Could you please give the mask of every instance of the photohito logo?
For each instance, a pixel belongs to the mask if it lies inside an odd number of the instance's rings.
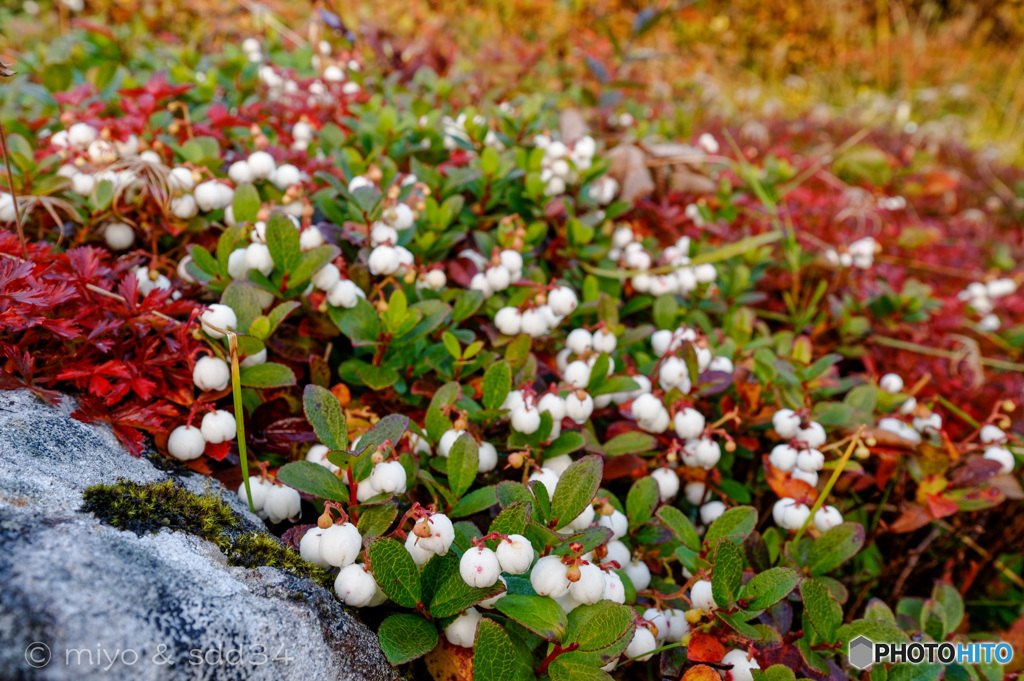
[[[980,663],[995,662],[1005,665],[1013,659],[1013,648],[1007,643],[970,642],[964,643],[939,642],[877,643],[864,636],[858,636],[849,642],[847,655],[851,665],[862,670],[880,662],[917,664],[938,662],[947,665],[953,663]]]

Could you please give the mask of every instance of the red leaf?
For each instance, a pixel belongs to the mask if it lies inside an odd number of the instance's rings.
[[[230,452],[232,450],[233,442],[229,441],[219,443],[207,443],[204,452],[206,456],[215,461],[222,461]]]

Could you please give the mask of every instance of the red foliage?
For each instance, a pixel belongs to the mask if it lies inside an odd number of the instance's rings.
[[[106,250],[85,246],[62,252],[45,243],[31,243],[28,262],[19,259],[21,251],[17,237],[9,232],[0,232],[0,388],[26,387],[52,402],[60,398],[58,392],[76,392],[81,406],[72,415],[85,422],[100,421],[110,423],[117,435],[136,456],[143,450],[142,431],[165,433],[194,402],[191,386],[191,358],[198,345],[189,332],[189,322],[198,309],[194,301],[170,299],[170,292],[157,289],[140,299],[132,258],[114,259]]]

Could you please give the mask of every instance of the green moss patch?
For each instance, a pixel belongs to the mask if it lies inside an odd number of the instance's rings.
[[[229,564],[250,568],[265,566],[275,567],[298,577],[311,579],[328,588],[333,584],[333,577],[325,570],[309,563],[267,532],[239,532],[240,519],[227,503],[215,496],[193,494],[175,480],[142,485],[128,480],[121,480],[115,483],[92,486],[85,491],[82,511],[91,513],[104,522],[121,530],[131,531],[140,536],[166,529],[193,534],[214,543],[226,556]]]

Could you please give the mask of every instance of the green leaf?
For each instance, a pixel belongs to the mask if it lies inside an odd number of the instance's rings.
[[[597,387],[606,380],[611,361],[609,357],[606,353],[601,353],[595,361],[592,367],[589,381],[587,387],[587,391],[593,395],[596,391]]]
[[[102,180],[97,184],[93,194],[93,212],[98,212],[106,209],[112,202],[114,194],[114,188],[113,183],[109,180]]]
[[[703,541],[711,545],[718,539],[725,537],[743,539],[753,530],[757,522],[757,511],[753,507],[745,506],[738,506],[725,511],[708,529]]]
[[[220,153],[220,146],[217,140],[211,137],[196,137],[184,143],[181,148],[181,153],[186,160],[190,161],[198,166],[205,165],[204,161],[216,159],[219,161]]]
[[[479,622],[473,654],[473,681],[521,681],[532,676],[530,669],[519,655],[512,640],[499,624],[486,617]]]
[[[237,329],[239,333],[247,333],[253,320],[262,314],[257,293],[257,288],[252,284],[246,281],[234,281],[225,288],[219,303],[229,306],[236,313],[237,321]]]
[[[504,587],[500,581],[488,588],[477,588],[469,586],[462,578],[459,568],[460,559],[453,549],[443,556],[434,556],[424,568],[425,572],[429,569],[433,583],[433,590],[429,610],[432,616],[440,618],[453,616],[474,605],[503,591]]]
[[[604,449],[609,456],[616,456],[626,454],[649,452],[656,449],[656,440],[653,435],[639,431],[630,431],[619,435],[613,438],[604,444]]]
[[[452,429],[452,421],[442,412],[443,408],[454,404],[461,396],[461,385],[457,382],[448,382],[436,391],[428,407],[424,425],[431,440],[437,442],[446,430]]]
[[[887,677],[888,681],[934,681],[942,677],[943,665],[936,662],[930,663],[926,661],[919,664],[903,663],[895,664],[889,669]],[[996,678],[1003,678],[1001,674]]]
[[[357,528],[364,539],[385,534],[397,516],[397,508],[393,502],[363,507],[360,512]]]
[[[566,525],[576,518],[592,501],[600,486],[603,470],[603,461],[599,455],[588,455],[572,463],[563,473],[558,482],[551,500],[551,517],[559,519],[557,529]]]
[[[559,655],[553,660],[548,669],[549,678],[553,681],[611,681],[613,677],[601,669],[591,656],[568,654]]]
[[[234,220],[238,223],[242,223],[255,222],[262,203],[258,191],[250,182],[236,186],[232,203]]]
[[[243,387],[258,388],[272,388],[292,386],[296,385],[296,376],[290,368],[282,364],[268,362],[264,364],[242,368],[240,374],[240,382]]]
[[[456,441],[450,451],[447,461],[447,470],[450,490],[456,497],[460,497],[469,489],[477,475],[479,458],[478,445],[474,437],[468,433],[463,433]]]
[[[678,326],[676,321],[678,317],[678,303],[674,294],[664,294],[658,296],[655,300],[652,312],[654,322],[659,329],[674,329]]]
[[[377,633],[382,650],[390,663],[396,666],[412,661],[431,651],[438,644],[438,632],[435,624],[418,615],[403,613],[399,613],[390,616],[381,623]]]
[[[636,481],[631,487],[628,493],[626,503],[626,514],[631,525],[638,525],[646,522],[652,517],[659,500],[659,495],[657,483],[652,477],[646,476]]]
[[[194,263],[201,270],[212,277],[224,276],[225,274],[218,261],[203,247],[197,245],[193,245],[189,248],[189,252],[193,259]]]
[[[375,308],[364,299],[360,298],[355,307],[349,309],[330,306],[328,312],[331,319],[342,333],[351,340],[354,346],[361,347],[376,346],[381,332],[379,318]]]
[[[303,254],[299,263],[289,273],[287,284],[292,289],[303,285],[321,269],[340,254],[340,249],[333,245],[321,245]]]
[[[304,461],[286,463],[278,470],[277,479],[284,484],[297,490],[321,499],[347,503],[349,499],[349,492],[347,486],[336,476],[323,466],[312,462]]]
[[[878,620],[867,620],[861,619],[839,627],[836,632],[836,639],[846,644],[858,636],[864,636],[874,642],[895,643],[909,641],[909,636],[895,624]]]
[[[566,630],[567,618],[561,606],[551,598],[543,596],[519,595],[509,594],[496,601],[495,608],[507,616],[548,641],[554,642],[560,641]]]
[[[483,296],[480,291],[470,290],[466,290],[461,293],[456,300],[452,312],[452,321],[456,323],[463,321],[476,313],[483,303]]]
[[[41,81],[44,87],[52,93],[62,92],[68,89],[72,82],[73,76],[73,71],[71,66],[65,63],[56,63],[48,65],[44,68]]]
[[[628,636],[627,646],[635,627],[636,611],[628,606],[616,604],[609,601],[602,601],[596,604],[578,606],[568,614],[564,644],[577,643],[579,651],[586,652],[599,651],[608,647]]]
[[[743,558],[738,546],[728,539],[724,538],[718,541],[712,568],[712,592],[715,603],[721,608],[725,609],[731,607],[742,581],[743,567]]]
[[[582,434],[576,431],[564,431],[544,449],[544,456],[545,460],[577,451],[585,446],[586,442]]]
[[[943,583],[937,583],[933,589],[932,598],[943,606],[946,617],[946,627],[948,632],[955,632],[962,621],[964,614],[964,603],[959,593],[953,586]]]
[[[419,571],[412,557],[402,544],[393,539],[378,537],[369,540],[366,547],[367,566],[383,592],[392,600],[402,607],[415,608],[420,603],[421,593],[421,585]]]
[[[755,681],[795,681],[796,677],[792,669],[781,664],[774,664],[763,671],[751,670]]]
[[[507,361],[502,360],[490,366],[485,373],[482,384],[482,400],[486,409],[495,410],[500,408],[511,389],[511,369]]]
[[[663,506],[657,511],[657,516],[662,522],[684,546],[694,551],[699,551],[701,542],[696,530],[689,518],[680,509],[670,506]]]
[[[863,526],[858,523],[845,523],[827,531],[814,542],[809,551],[806,564],[812,574],[824,574],[835,569],[859,552],[865,541],[865,532]]]
[[[303,394],[303,405],[305,416],[313,428],[320,442],[332,450],[348,450],[349,442],[347,425],[342,407],[335,395],[325,388],[309,383],[305,388]]]
[[[495,174],[499,168],[500,160],[498,153],[492,146],[487,146],[480,155],[480,168],[484,175],[491,176]]]
[[[489,508],[497,503],[496,488],[492,484],[472,491],[461,498],[457,506],[452,509],[449,514],[451,517],[458,518],[474,515]]]
[[[842,624],[843,613],[840,605],[824,585],[814,579],[808,578],[803,581],[800,586],[800,591],[807,615],[812,625],[824,642],[829,643],[834,642],[837,628]]]
[[[442,335],[442,340],[443,344],[451,356],[456,360],[460,360],[462,356],[461,346],[457,338],[452,333],[445,331]]]
[[[586,553],[611,540],[612,532],[610,528],[599,526],[591,526],[582,531],[569,535],[563,535],[561,543],[554,547],[552,553],[559,555],[564,555],[572,551],[571,547],[573,543],[578,543],[582,545],[582,552]]]
[[[304,256],[301,250],[299,232],[289,218],[280,213],[273,213],[267,223],[266,232],[266,242],[274,262],[276,271],[290,273],[298,266]]]
[[[388,366],[376,366],[372,364],[358,360],[349,360],[359,379],[371,390],[383,390],[392,386],[401,378],[395,370]]]
[[[501,511],[491,524],[488,533],[498,533],[507,535],[516,534],[522,535],[525,531],[527,523],[531,519],[532,507],[530,501],[520,500],[510,504]]]
[[[757,574],[746,583],[740,593],[740,598],[747,600],[745,610],[761,610],[768,609],[787,596],[800,581],[801,577],[797,571],[790,568],[774,567]]]
[[[370,431],[366,432],[360,439],[355,451],[359,454],[376,451],[382,445],[389,441],[396,447],[407,429],[409,421],[408,417],[400,414],[390,414],[377,422]]]

